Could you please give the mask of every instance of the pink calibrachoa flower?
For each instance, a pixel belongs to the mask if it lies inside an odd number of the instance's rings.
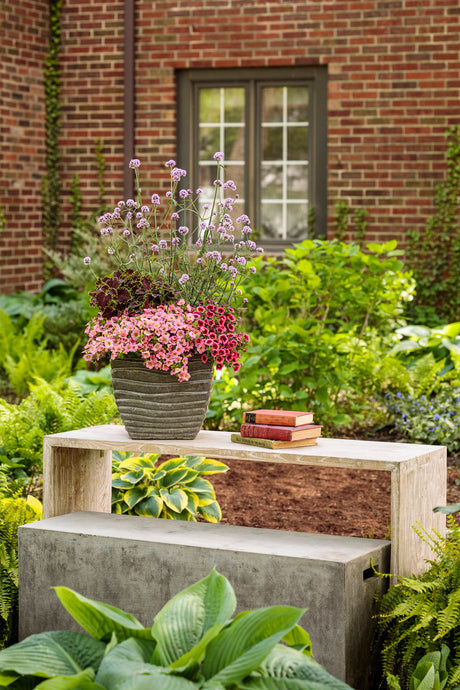
[[[210,354],[215,359],[217,369],[221,369],[225,365],[231,366],[235,371],[239,369],[239,360],[249,338],[248,334],[233,333],[230,341],[227,333],[234,331],[233,315],[230,309],[219,308],[219,314],[215,303],[207,302],[195,308],[180,299],[180,303],[163,305],[155,308],[145,309],[141,314],[131,315],[127,313],[107,319],[98,316],[89,323],[86,329],[88,340],[84,350],[84,360],[89,361],[96,360],[107,354],[113,359],[131,353],[138,353],[143,359],[147,368],[165,371],[178,376],[179,381],[189,380],[188,359],[197,352],[202,355],[202,361],[206,362]],[[207,314],[206,321],[202,321],[200,308]]]

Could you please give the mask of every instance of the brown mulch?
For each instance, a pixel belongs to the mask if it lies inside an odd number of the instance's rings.
[[[225,463],[231,468],[227,473],[210,477],[222,510],[222,523],[245,526],[304,532],[311,532],[381,539],[389,538],[390,516],[390,472],[385,472],[264,463],[229,460]],[[447,504],[460,502],[460,488],[454,481],[460,478],[459,458],[448,457],[448,485]],[[386,437],[374,440],[391,440]]]

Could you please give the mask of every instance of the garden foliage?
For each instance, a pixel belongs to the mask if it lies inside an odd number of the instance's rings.
[[[388,674],[397,676],[402,689],[409,690],[411,677],[418,663],[425,654],[441,649],[444,644],[451,652],[447,660],[448,679],[445,685],[446,690],[452,690],[460,684],[460,527],[449,517],[449,534],[445,537],[436,534],[432,536],[419,531],[419,536],[428,542],[436,556],[436,560],[430,562],[430,566],[426,572],[416,577],[404,577],[399,579],[396,585],[392,586],[382,598],[376,638],[376,647],[380,652],[382,664],[382,679]]]
[[[65,587],[56,587],[56,592],[62,604],[90,636],[74,632],[46,632],[31,636],[16,645],[0,652],[0,676],[15,687],[27,687],[20,682],[45,690],[76,688],[83,690],[147,690],[154,687],[166,690],[222,690],[229,688],[268,690],[351,690],[349,686],[333,677],[312,659],[309,635],[297,624],[305,610],[287,606],[276,606],[241,612],[232,619],[236,605],[235,594],[228,580],[214,570],[208,576],[174,596],[156,615],[151,628],[144,628],[137,619],[115,607],[89,599]]]
[[[446,154],[447,168],[445,180],[436,187],[433,215],[422,232],[408,233],[408,242],[407,263],[413,271],[417,283],[416,300],[410,305],[409,316],[413,322],[431,325],[460,319],[460,293],[458,289],[458,268],[460,264],[460,219],[459,210],[460,188],[460,125],[452,128],[447,132],[447,150]]]
[[[176,519],[195,522],[198,516],[209,522],[218,522],[221,518],[221,511],[212,484],[205,477],[209,475],[228,471],[228,466],[216,460],[198,456],[171,458],[158,465],[154,464],[160,457],[159,453],[142,457],[132,457],[113,462],[112,487],[112,512],[160,518]]]
[[[18,599],[18,526],[41,519],[42,513],[41,503],[32,496],[24,498],[8,495],[8,489],[3,483],[1,487],[0,508],[0,649],[17,641]],[[2,491],[6,489],[6,496]],[[5,473],[1,472],[3,479]]]
[[[404,366],[393,357],[382,357],[388,348],[390,333],[402,323],[402,313],[414,287],[410,274],[403,271],[394,241],[383,245],[369,245],[365,253],[357,246],[334,241],[308,240],[287,250],[280,261],[273,258],[262,260],[245,294],[249,300],[245,319],[251,342],[237,382],[226,374],[215,382],[208,425],[216,426],[233,414],[235,420],[241,419],[241,409],[233,400],[244,401],[248,408],[277,407],[287,409],[310,409],[327,429],[347,422],[352,418],[364,418],[370,413],[372,396],[390,378],[405,376]]]
[[[5,464],[14,476],[23,477],[26,482],[29,477],[40,473],[42,468],[43,437],[47,435],[99,424],[109,423],[116,416],[116,405],[112,394],[96,392],[84,396],[77,387],[61,386],[54,387],[44,381],[31,386],[31,392],[29,396],[16,405],[0,399],[0,462]]]

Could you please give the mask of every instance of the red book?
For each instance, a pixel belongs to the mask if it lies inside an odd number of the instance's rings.
[[[283,426],[291,426],[296,427],[301,425],[310,424],[313,422],[313,414],[309,412],[299,411],[291,411],[272,409],[260,409],[252,411],[243,412],[243,423],[256,424],[265,424]]]
[[[302,425],[297,427],[289,427],[277,425],[253,424],[242,423],[240,430],[241,437],[256,438],[261,438],[284,441],[292,441],[302,439],[320,437],[322,426],[311,424]]]

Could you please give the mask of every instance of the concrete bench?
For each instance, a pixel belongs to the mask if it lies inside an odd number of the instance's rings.
[[[311,636],[315,658],[333,674],[360,690],[370,690],[374,687],[370,678],[370,641],[377,604],[375,597],[386,585],[372,570],[371,560],[381,572],[389,572],[390,543],[385,541],[201,523],[194,523],[98,513],[77,512],[22,526],[19,531],[19,582],[20,638],[43,630],[79,628],[60,603],[51,588],[57,585],[65,585],[89,597],[117,606],[134,615],[146,626],[152,625],[154,615],[174,594],[209,574],[213,566],[228,578],[235,590],[239,611],[280,604],[309,608],[300,621]]]

